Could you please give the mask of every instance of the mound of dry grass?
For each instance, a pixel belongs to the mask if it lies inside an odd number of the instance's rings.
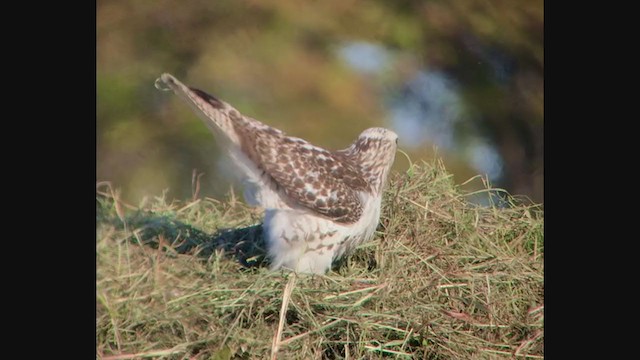
[[[125,205],[107,186],[99,185],[97,201],[97,294],[96,336],[98,357],[106,359],[159,358],[182,359],[261,359],[276,356],[280,359],[396,358],[445,359],[500,358],[543,358],[543,215],[539,207],[517,204],[509,197],[510,207],[481,207],[471,204],[439,162],[412,167],[408,173],[393,175],[385,196],[381,221],[375,240],[361,246],[357,252],[325,276],[306,276],[283,272],[270,272],[261,264],[264,257],[259,212],[230,197],[224,202],[209,199],[167,204],[162,197],[136,207]]]

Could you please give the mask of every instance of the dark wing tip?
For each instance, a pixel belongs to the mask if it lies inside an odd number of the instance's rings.
[[[224,108],[224,105],[220,100],[213,96],[199,89],[190,87],[189,89],[194,93],[201,98],[206,101],[214,107],[220,109]]]

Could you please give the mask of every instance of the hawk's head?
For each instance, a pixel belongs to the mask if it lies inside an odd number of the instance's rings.
[[[376,127],[364,130],[358,137],[351,146],[343,151],[355,164],[361,171],[362,175],[369,184],[374,192],[379,193],[381,192],[389,172],[394,161],[397,147],[398,135],[394,132],[388,129]]]
[[[359,143],[363,144],[371,142],[379,142],[381,145],[388,144],[395,148],[397,144],[398,138],[397,134],[391,130],[385,128],[377,127],[369,128],[363,131],[355,141],[357,147]]]

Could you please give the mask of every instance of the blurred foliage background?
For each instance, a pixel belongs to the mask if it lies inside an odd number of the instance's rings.
[[[416,1],[408,0],[334,0],[312,1],[215,0],[169,1],[100,0],[97,4],[97,180],[107,180],[123,190],[122,200],[136,203],[146,196],[159,196],[167,189],[166,197],[181,199],[192,198],[192,172],[202,173],[200,196],[221,197],[233,183],[213,137],[187,106],[173,94],[154,89],[154,81],[162,72],[170,72],[185,83],[218,96],[245,113],[283,131],[329,149],[345,148],[367,127],[382,126],[395,130],[400,135],[400,146],[413,160],[441,156],[459,184],[478,174],[485,174],[493,186],[505,188],[513,194],[526,195],[536,202],[543,202],[543,1],[479,0]],[[404,171],[409,164],[405,157],[398,153],[395,168]]]

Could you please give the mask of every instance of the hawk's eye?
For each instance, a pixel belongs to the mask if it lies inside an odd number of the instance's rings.
[[[396,138],[395,140],[396,146],[398,143],[398,138]]]

